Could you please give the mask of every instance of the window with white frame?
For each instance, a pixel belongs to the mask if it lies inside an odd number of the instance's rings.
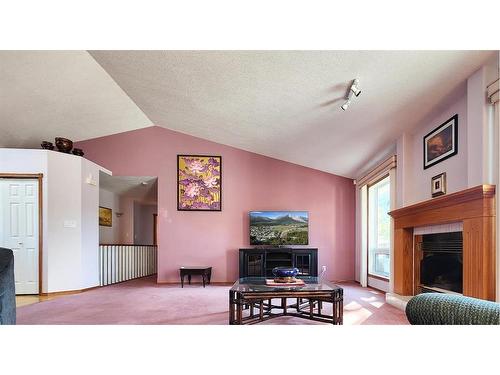
[[[368,187],[368,271],[369,275],[385,278],[390,278],[390,243],[391,239],[390,234],[390,216],[389,216],[391,196],[390,189],[390,178],[388,176]]]

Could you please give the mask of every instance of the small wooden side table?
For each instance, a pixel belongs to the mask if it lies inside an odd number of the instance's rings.
[[[180,269],[181,286],[183,289],[184,283],[184,276],[188,275],[188,283],[191,284],[191,276],[196,275],[202,275],[203,285],[204,288],[207,281],[210,285],[211,277],[212,267],[206,266],[181,266]]]

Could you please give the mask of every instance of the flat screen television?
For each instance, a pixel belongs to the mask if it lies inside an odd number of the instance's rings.
[[[308,245],[308,211],[252,211],[249,213],[250,229],[250,245]]]

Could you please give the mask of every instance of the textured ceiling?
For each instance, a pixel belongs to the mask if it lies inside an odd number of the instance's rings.
[[[345,176],[353,177],[368,161],[370,157],[393,142],[404,128],[409,128],[425,117],[435,104],[447,97],[494,53],[487,51],[90,51],[92,55],[149,118],[156,125],[276,158]],[[360,79],[362,93],[344,113],[340,108],[350,82],[356,77]]]
[[[48,140],[54,142],[54,138],[58,136],[69,138],[75,141],[127,131],[153,125],[144,114],[92,57],[85,51],[0,51],[0,147],[30,147],[39,148],[42,140]]]
[[[101,172],[99,176],[99,182],[100,188],[117,194],[121,196],[132,198],[135,200],[146,203],[157,203],[157,178],[148,176],[112,176]],[[141,184],[145,181],[146,185]]]
[[[89,53],[85,51],[0,51],[0,147],[39,147],[40,142],[62,136],[78,141],[154,125],[160,126],[261,154],[349,177],[368,165],[371,157],[392,144],[404,129],[410,129],[429,114],[438,103],[452,95],[476,69],[496,52],[490,51],[93,51]],[[363,92],[344,113],[340,108],[350,82],[357,77]]]

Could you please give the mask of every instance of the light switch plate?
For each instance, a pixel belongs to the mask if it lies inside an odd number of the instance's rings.
[[[76,228],[76,221],[74,220],[65,220],[63,225],[64,225],[65,228]]]
[[[97,186],[97,182],[94,178],[93,180],[92,177],[87,177],[86,179],[86,183],[93,186]]]

